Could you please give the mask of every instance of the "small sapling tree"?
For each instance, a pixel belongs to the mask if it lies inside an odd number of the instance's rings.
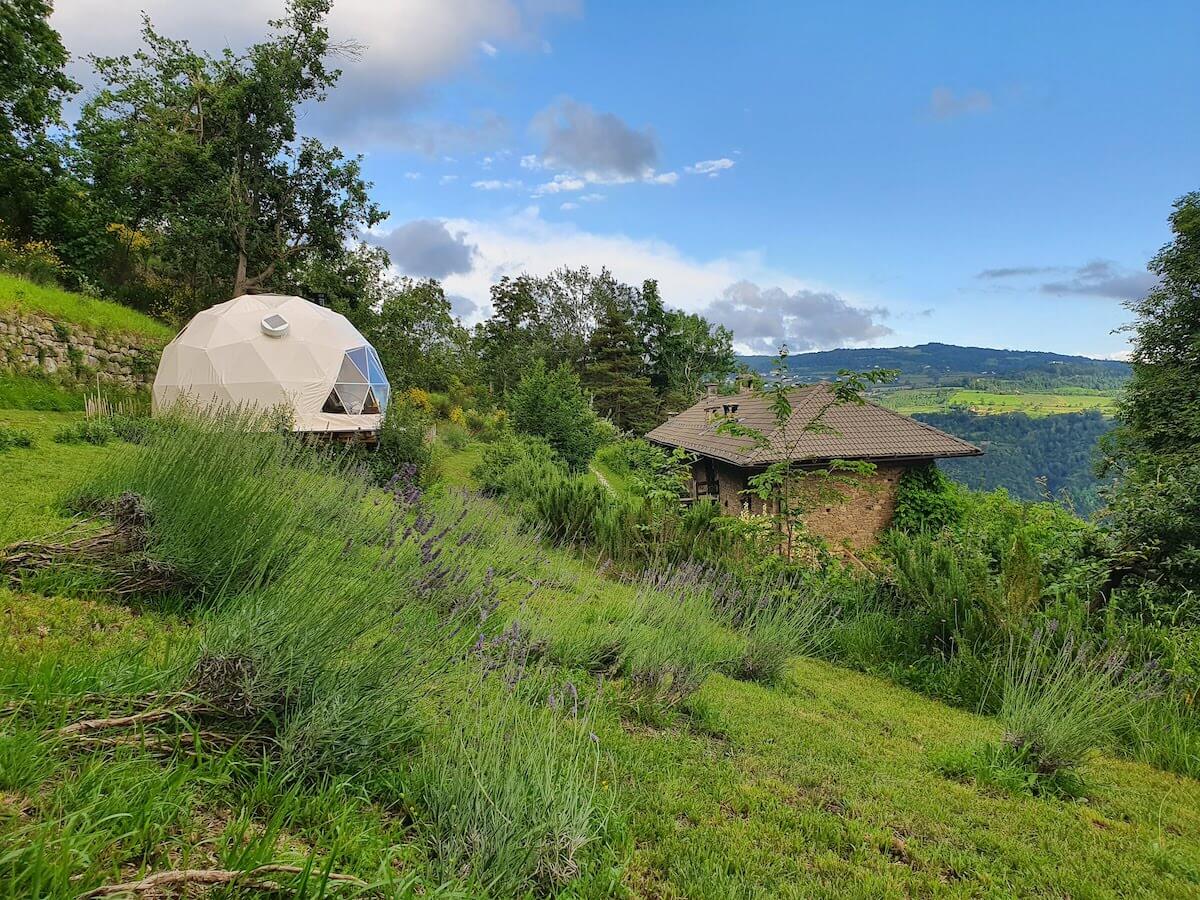
[[[779,459],[748,479],[746,493],[763,501],[765,511],[781,535],[784,553],[790,557],[804,534],[803,516],[816,506],[845,500],[842,488],[861,485],[863,478],[874,473],[875,465],[866,461],[834,459],[822,468],[800,468],[795,462],[801,444],[812,434],[839,434],[825,419],[830,410],[840,405],[865,403],[865,394],[870,385],[884,383],[896,377],[897,371],[880,369],[858,372],[843,369],[829,385],[829,395],[813,416],[799,428],[790,427],[795,411],[790,393],[793,388],[788,369],[788,349],[786,344],[780,347],[770,383],[753,385],[752,391],[765,399],[773,418],[773,427],[767,432],[744,424],[728,414],[718,425],[718,433],[748,438],[759,448],[772,448]]]

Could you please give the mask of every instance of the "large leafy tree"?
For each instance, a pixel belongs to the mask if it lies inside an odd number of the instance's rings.
[[[1132,377],[1120,407],[1120,423],[1106,463],[1121,476],[1109,506],[1118,556],[1113,580],[1119,601],[1151,619],[1200,622],[1200,469],[1195,450],[1200,443],[1200,192],[1191,192],[1177,201],[1170,219],[1173,238],[1148,265],[1159,281],[1145,297],[1128,305],[1137,317],[1131,327],[1135,337]]]
[[[630,311],[617,301],[608,302],[598,325],[592,333],[587,346],[583,383],[593,393],[593,404],[598,412],[607,417],[620,429],[642,434],[658,422],[658,398],[645,373],[645,347],[634,328]]]
[[[732,346],[733,333],[725,326],[714,326],[700,315],[666,308],[661,298],[656,281],[646,280],[641,291],[641,306],[642,329],[648,354],[651,383],[662,399],[665,412],[677,411],[691,404],[700,394],[703,384],[708,381],[722,382],[736,371],[736,361]]]
[[[475,379],[470,335],[455,316],[449,299],[438,281],[393,276],[389,256],[384,248],[364,243],[338,257],[326,258],[306,258],[286,287],[291,292],[318,300],[345,314],[376,348],[394,389],[417,387],[442,391],[458,389]]]
[[[303,105],[324,100],[340,73],[327,62],[340,49],[331,45],[325,23],[331,0],[290,0],[284,18],[271,22],[269,36],[242,52],[199,53],[186,42],[160,35],[147,18],[143,28],[143,48],[134,55],[92,60],[105,87],[84,107],[77,133],[80,171],[90,183],[96,219],[146,237],[151,247],[153,272],[182,303],[181,314],[235,294],[272,288],[306,260],[340,257],[348,237],[385,217],[369,197],[358,159],[346,159],[341,152],[297,131],[297,114]]]
[[[61,123],[62,101],[79,88],[63,71],[69,57],[57,32],[48,24],[53,5],[45,0],[0,0],[0,218],[19,238],[48,238],[46,222],[47,202],[62,171],[60,146],[53,132]]]
[[[371,310],[364,323],[364,333],[376,348],[395,387],[415,386],[444,391],[469,378],[471,358],[469,335],[453,314],[450,303],[439,283],[431,279],[418,281],[404,278],[389,284],[378,308]]]
[[[1120,409],[1122,425],[1119,434],[1124,449],[1135,458],[1147,454],[1157,457],[1193,452],[1200,441],[1200,192],[1192,192],[1177,200],[1170,221],[1174,239],[1153,258],[1148,268],[1159,277],[1158,283],[1145,297],[1128,304],[1137,319],[1130,327],[1136,338],[1132,357],[1133,373]]]
[[[501,395],[510,391],[523,371],[536,359],[541,359],[551,368],[565,363],[577,373],[583,372],[589,339],[605,309],[615,302],[640,321],[641,298],[638,289],[619,282],[606,268],[595,274],[586,267],[575,269],[563,267],[543,277],[529,276],[505,277],[491,289],[493,316],[476,328],[475,340],[484,375],[492,389]]]

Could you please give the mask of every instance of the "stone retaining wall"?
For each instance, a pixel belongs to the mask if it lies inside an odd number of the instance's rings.
[[[66,381],[91,382],[98,377],[101,381],[132,389],[148,388],[152,384],[162,347],[152,339],[125,334],[92,333],[75,324],[61,322],[36,314],[17,315],[11,312],[0,312],[0,370],[51,375]]]

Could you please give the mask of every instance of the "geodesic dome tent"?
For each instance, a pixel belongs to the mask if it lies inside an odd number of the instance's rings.
[[[164,349],[152,391],[154,411],[160,412],[183,400],[213,406],[289,407],[294,413],[296,431],[315,432],[377,431],[391,391],[376,351],[344,316],[299,297],[276,295],[245,295],[199,312]]]

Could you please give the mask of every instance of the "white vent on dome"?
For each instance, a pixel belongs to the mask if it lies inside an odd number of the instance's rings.
[[[278,314],[272,314],[262,319],[261,324],[261,328],[264,334],[271,337],[282,337],[288,332],[289,326],[288,321]]]

